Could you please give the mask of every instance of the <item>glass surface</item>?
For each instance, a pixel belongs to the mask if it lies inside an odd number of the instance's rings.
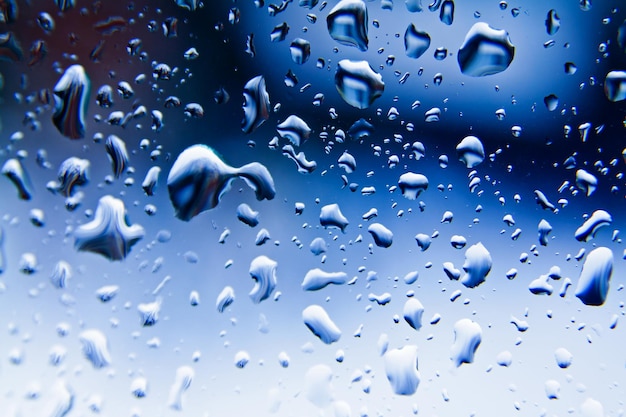
[[[626,79],[626,12],[617,0],[491,1],[433,0],[251,1],[143,0],[131,1],[0,0],[0,398],[0,416],[335,416],[623,416],[625,407],[624,258]]]

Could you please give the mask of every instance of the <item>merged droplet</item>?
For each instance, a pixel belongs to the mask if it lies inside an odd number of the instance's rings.
[[[131,249],[145,234],[143,227],[137,224],[131,225],[126,224],[128,220],[124,202],[109,195],[105,195],[99,200],[93,220],[78,227],[74,233],[76,250],[85,251],[101,254],[110,260],[122,260],[129,254]]]
[[[423,55],[428,49],[430,45],[431,41],[430,35],[427,32],[418,30],[412,22],[407,28],[404,35],[404,42],[405,52],[407,56],[411,58],[416,59]]]
[[[414,345],[406,345],[401,348],[388,350],[384,353],[383,357],[385,366],[385,373],[393,391],[397,395],[413,395],[416,391],[420,382],[420,374],[418,370],[418,356],[417,358],[418,347]]]
[[[55,105],[54,113],[52,117],[52,121],[61,134],[71,139],[76,139],[83,138],[85,134],[85,119],[88,106],[89,96],[91,85],[90,80],[82,66],[75,64],[66,69],[66,70],[53,89]]]
[[[374,71],[367,61],[354,61],[343,58],[338,64],[335,76],[335,83],[337,90],[344,101],[354,107],[361,109],[367,108],[379,97],[384,93],[384,83],[382,80],[382,76]]]
[[[202,212],[216,207],[222,196],[230,189],[231,181],[240,176],[254,191],[258,200],[273,199],[275,195],[274,182],[267,168],[258,162],[249,163],[239,168],[235,168],[228,165],[210,148],[204,145],[193,145],[182,152],[175,161],[169,173],[167,182],[170,199],[175,210],[176,217],[182,220],[187,221]]]
[[[609,290],[609,284],[613,268],[613,252],[608,248],[604,247],[600,247],[595,249],[588,254],[581,271],[575,294],[585,305],[599,306],[604,304]]]
[[[270,106],[270,102],[269,95],[266,89],[266,84],[263,76],[256,76],[247,82],[244,87],[243,94],[243,105],[244,117],[242,121],[242,129],[244,133],[251,133],[269,118]]]
[[[335,40],[342,44],[356,47],[362,51],[368,50],[368,17],[367,6],[363,0],[341,0],[329,13],[327,17],[327,25],[330,36]]]
[[[458,62],[462,73],[475,77],[480,77],[499,73],[507,69],[514,58],[515,48],[510,39],[507,31],[495,29],[483,22],[479,22],[474,24],[467,34],[463,43],[458,52]]]

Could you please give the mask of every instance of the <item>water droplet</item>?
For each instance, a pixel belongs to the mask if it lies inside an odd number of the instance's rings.
[[[243,104],[244,118],[242,121],[242,130],[246,133],[250,133],[256,129],[269,118],[270,104],[269,94],[266,89],[266,84],[263,76],[258,76],[249,80],[244,87],[243,94]]]
[[[405,320],[412,328],[416,330],[420,330],[422,326],[422,317],[424,312],[424,308],[421,302],[415,298],[411,296],[405,303],[403,310],[403,316]]]
[[[566,349],[562,347],[557,349],[556,349],[555,353],[554,353],[557,364],[560,368],[564,369],[569,367],[572,363],[573,359],[573,355]]]
[[[600,247],[595,249],[588,254],[581,271],[575,294],[585,305],[599,306],[604,304],[609,290],[609,282],[612,274],[613,266],[613,252],[608,248],[604,247]]]
[[[277,262],[263,255],[261,255],[252,260],[249,270],[250,276],[255,282],[255,284],[249,295],[253,302],[257,304],[264,300],[268,299],[274,291],[277,284],[276,270],[277,266]]]
[[[371,67],[367,61],[354,61],[345,59],[338,62],[335,78],[335,84],[338,91],[344,101],[354,107],[361,109],[367,108],[379,97],[383,94],[384,88],[384,83],[381,75],[375,72]]]
[[[440,11],[440,15],[439,17],[441,22],[447,25],[451,25],[453,23],[455,6],[453,0],[444,0],[441,6]]]
[[[235,168],[228,165],[210,148],[204,145],[193,145],[182,152],[175,161],[168,176],[167,182],[170,199],[176,211],[176,217],[182,220],[187,221],[202,212],[216,207],[223,195],[229,190],[231,183],[235,178],[240,177],[255,191],[256,196],[259,201],[265,199],[272,200],[275,194],[274,182],[266,167],[257,162],[247,164],[239,168]]]
[[[340,209],[338,204],[330,204],[322,207],[320,213],[320,225],[327,228],[332,227],[339,228],[343,232],[344,232],[349,223],[346,217],[342,213]]]
[[[108,341],[104,333],[96,329],[84,330],[79,335],[79,339],[82,345],[82,351],[86,359],[89,360],[95,369],[99,369],[110,365],[112,361],[109,352]]]
[[[507,31],[495,29],[483,22],[479,22],[474,24],[467,34],[463,43],[458,52],[458,62],[462,73],[474,77],[480,77],[499,73],[507,69],[511,63],[514,57],[515,48],[510,39]]]
[[[585,242],[594,237],[599,229],[612,223],[612,219],[611,215],[607,212],[603,210],[595,210],[592,214],[575,232],[575,237],[577,241]]]
[[[485,155],[483,144],[476,136],[467,136],[457,145],[456,149],[459,160],[465,164],[467,168],[473,168],[483,162]]]
[[[430,35],[427,32],[418,30],[415,25],[411,23],[408,26],[405,32],[404,38],[404,42],[405,52],[408,57],[416,59],[423,55],[428,49],[430,45],[431,41]]]
[[[576,170],[576,186],[582,191],[586,193],[584,194],[588,197],[593,194],[597,187],[598,181],[596,177],[583,169]]]
[[[406,345],[402,347],[403,348],[387,350],[383,357],[385,366],[385,373],[393,391],[397,395],[413,395],[416,391],[420,382],[420,374],[418,370],[418,356],[417,358],[418,347],[414,345]]]
[[[307,62],[310,57],[311,51],[311,46],[309,41],[301,38],[297,38],[292,41],[290,47],[290,51],[291,57],[294,63],[301,65]]]
[[[6,176],[14,185],[17,190],[19,199],[24,200],[31,200],[33,193],[32,185],[28,174],[19,159],[11,158],[4,163],[2,167],[2,174]]]
[[[305,276],[301,285],[302,289],[306,291],[316,291],[322,289],[331,284],[337,285],[341,285],[345,284],[348,278],[347,274],[344,272],[327,272],[317,268],[315,268],[308,271]]]
[[[461,319],[454,324],[454,342],[451,348],[451,359],[453,363],[457,368],[464,363],[472,363],[474,360],[474,355],[482,340],[482,330],[479,324],[468,319]]]
[[[105,149],[112,165],[113,172],[116,178],[119,178],[127,167],[129,163],[129,158],[125,142],[120,138],[115,135],[109,135],[105,143]]]
[[[100,254],[111,260],[122,260],[128,255],[131,249],[144,235],[144,230],[139,224],[127,225],[127,217],[124,202],[109,195],[105,195],[99,200],[93,220],[78,227],[74,233],[76,249],[80,251],[87,251]]]
[[[179,411],[183,409],[183,395],[189,388],[195,376],[194,370],[189,366],[180,366],[176,371],[174,381],[170,389],[168,402],[168,406],[173,409]]]
[[[424,191],[428,188],[428,181],[427,177],[422,174],[419,174],[411,172],[408,172],[401,175],[398,181],[398,185],[404,197],[410,200],[414,200]]]
[[[471,246],[466,250],[465,257],[465,261],[463,268],[465,274],[461,279],[461,283],[467,287],[472,288],[477,286],[484,282],[492,267],[492,259],[488,250],[487,250],[481,242]]]
[[[371,234],[377,247],[388,248],[392,245],[393,241],[393,233],[388,228],[383,225],[379,223],[372,223],[368,228],[368,232]]]
[[[544,103],[548,111],[553,111],[557,109],[559,104],[559,100],[557,96],[553,94],[544,97]]]
[[[560,28],[561,22],[560,18],[557,13],[556,9],[551,9],[548,13],[546,18],[545,23],[546,30],[548,35],[553,35],[557,33]]]
[[[361,0],[341,0],[329,13],[327,17],[327,25],[329,34],[333,39],[342,44],[355,47],[363,51],[368,50],[368,13],[366,3]]]
[[[311,305],[303,310],[302,315],[303,321],[307,328],[325,344],[330,344],[338,341],[341,336],[341,331],[330,318],[328,314],[324,308],[318,305]]]
[[[235,299],[235,293],[233,288],[227,285],[219,294],[216,300],[216,307],[218,312],[223,313],[227,307],[233,303]]]
[[[606,76],[604,86],[604,91],[607,98],[612,102],[623,101],[626,97],[626,71],[610,71]]]
[[[305,121],[295,115],[291,115],[277,126],[277,131],[281,137],[289,140],[293,145],[297,147],[304,143],[309,137],[312,131]]]

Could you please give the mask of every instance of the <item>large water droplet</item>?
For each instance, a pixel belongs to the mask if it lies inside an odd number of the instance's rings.
[[[454,342],[451,349],[451,359],[455,366],[458,367],[464,363],[473,363],[475,353],[482,340],[482,330],[479,324],[468,319],[461,319],[454,324]]]
[[[612,274],[613,266],[613,252],[608,248],[604,247],[600,247],[595,249],[588,254],[581,271],[575,294],[585,305],[601,306],[605,302],[609,289],[609,282]]]
[[[335,40],[342,44],[356,47],[362,51],[368,50],[368,16],[367,7],[364,1],[360,0],[341,0],[329,13],[327,17],[327,25],[330,36]]]
[[[406,345],[401,348],[388,350],[384,353],[385,373],[395,395],[413,395],[416,391],[420,382],[420,374],[418,370],[418,356],[417,358],[418,347],[414,345]]]
[[[475,77],[480,77],[499,73],[507,69],[511,63],[514,57],[515,48],[510,39],[507,31],[495,29],[483,22],[479,22],[474,24],[467,34],[463,43],[458,52],[458,62],[462,73]]]
[[[622,101],[626,98],[626,71],[610,71],[606,76],[604,84],[604,91],[606,96],[609,100],[613,102]]]
[[[381,96],[384,90],[384,83],[382,80],[382,76],[373,70],[367,61],[354,61],[346,59],[339,61],[335,78],[336,88],[343,99],[352,106],[361,109],[368,108],[377,98]]]
[[[404,35],[404,42],[405,52],[408,57],[416,59],[423,55],[427,50],[429,48],[431,41],[430,35],[427,32],[418,30],[415,25],[411,23],[407,28]]]

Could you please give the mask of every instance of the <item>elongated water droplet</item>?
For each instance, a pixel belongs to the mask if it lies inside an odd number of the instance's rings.
[[[111,359],[108,345],[108,341],[104,333],[96,329],[89,329],[91,330],[86,330],[80,333],[79,339],[82,344],[82,350],[86,359],[90,361],[94,368],[99,369],[107,366],[111,364]]]
[[[61,134],[71,139],[76,139],[83,138],[85,134],[85,120],[88,104],[91,83],[84,69],[81,65],[73,65],[66,69],[66,70],[53,89],[55,105],[55,109],[52,119],[54,124]]]
[[[348,278],[347,274],[344,272],[327,272],[317,268],[315,268],[308,271],[305,276],[301,285],[302,289],[306,291],[315,291],[320,290],[331,284],[337,285],[341,285],[345,284]]]
[[[276,270],[277,266],[277,262],[263,255],[257,257],[251,262],[249,270],[250,276],[255,282],[255,284],[249,295],[253,302],[257,304],[264,300],[268,299],[274,291],[277,284]]]
[[[263,76],[257,76],[248,81],[244,87],[243,92],[243,105],[244,117],[242,121],[242,129],[244,133],[250,133],[256,129],[268,119],[271,105],[269,95],[266,89],[266,84]]]
[[[4,163],[2,167],[2,174],[6,176],[14,185],[18,192],[18,197],[22,200],[30,200],[32,197],[33,191],[31,182],[28,174],[19,159],[11,158]]]
[[[189,366],[180,366],[176,371],[174,381],[170,389],[169,395],[168,406],[173,409],[179,411],[183,409],[183,398],[184,394],[189,388],[195,376],[194,370]]]

